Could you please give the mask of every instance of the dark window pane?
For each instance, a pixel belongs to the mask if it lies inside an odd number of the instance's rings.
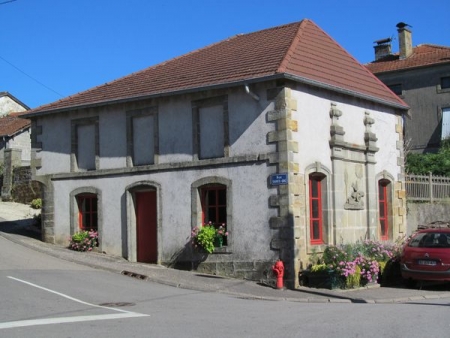
[[[384,220],[380,220],[381,232],[381,236],[386,236],[386,225]]]
[[[318,195],[318,181],[317,181],[313,179],[313,180],[310,181],[311,185],[311,197],[317,197]]]
[[[220,207],[219,210],[219,216],[217,222],[223,224],[221,223],[226,223],[226,207]]]
[[[208,205],[215,205],[216,203],[216,192],[212,190],[208,190],[210,191],[207,191],[207,197]]]
[[[450,77],[442,77],[441,80],[441,89],[445,89],[450,88]]]
[[[211,222],[215,223],[217,221],[216,216],[216,208],[214,207],[209,207],[208,210],[207,215],[207,219],[204,220],[207,222]]]
[[[217,204],[222,205],[226,205],[226,190],[224,189],[220,189],[222,190],[218,190],[219,199],[219,203]]]
[[[92,219],[91,229],[89,230],[93,229],[91,230],[97,230],[98,226],[98,222],[97,224],[98,220],[96,216],[97,216],[95,213],[95,217],[93,214],[94,217]]]
[[[87,197],[84,197],[83,199],[83,203],[85,212],[90,212],[91,210],[91,199]]]
[[[383,185],[379,185],[379,199],[381,200],[385,200],[385,190]]]
[[[312,211],[312,217],[314,218],[318,218],[320,216],[319,213],[319,201],[317,200],[313,200],[311,201],[312,203],[312,207],[311,205]]]
[[[320,239],[320,226],[319,221],[313,221],[313,238],[311,239]]]
[[[385,203],[380,203],[379,205],[380,211],[380,216],[381,214],[383,218],[385,214]]]

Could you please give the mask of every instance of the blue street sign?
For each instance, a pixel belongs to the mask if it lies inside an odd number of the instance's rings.
[[[288,174],[286,173],[279,173],[277,174],[272,174],[270,177],[270,184],[273,185],[284,185],[288,184]]]

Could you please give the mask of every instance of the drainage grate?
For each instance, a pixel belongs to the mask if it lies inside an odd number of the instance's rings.
[[[110,307],[119,307],[132,306],[136,305],[135,303],[125,302],[116,302],[112,303],[106,303],[98,304],[99,306]]]
[[[140,274],[128,271],[125,271],[125,270],[120,273],[123,275],[124,275],[135,278],[142,280],[145,280],[149,277],[141,274]]]

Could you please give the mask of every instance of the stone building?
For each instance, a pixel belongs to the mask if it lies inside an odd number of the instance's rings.
[[[15,149],[20,151],[20,159],[19,163],[23,165],[29,165],[31,156],[31,134],[30,121],[20,118],[19,115],[29,109],[26,105],[7,92],[0,92],[0,164],[4,164],[4,152],[8,149]]]
[[[322,251],[329,244],[355,241],[366,238],[388,240],[405,231],[405,217],[402,158],[402,120],[409,107],[311,20],[305,20],[252,33],[239,35],[33,110],[26,115],[32,121],[33,166],[34,178],[44,185],[43,229],[45,241],[67,245],[69,235],[81,229],[95,228],[99,231],[101,251],[133,261],[162,264],[170,266],[185,265],[204,271],[241,278],[258,279],[278,258],[284,262],[286,269],[285,279],[289,287],[297,287],[299,270],[307,265],[311,254]],[[207,255],[194,252],[190,242],[191,229],[209,221],[225,224],[230,233],[224,246]]]
[[[400,22],[397,26],[399,44],[397,53],[392,53],[391,38],[375,41],[375,60],[365,66],[371,71],[384,83],[410,106],[410,113],[404,122],[406,150],[419,153],[436,152],[439,148],[442,140],[450,136],[450,47],[430,44],[420,44],[413,48],[412,39],[412,30],[410,26]]]

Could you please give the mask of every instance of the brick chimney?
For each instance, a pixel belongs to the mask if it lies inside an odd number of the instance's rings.
[[[396,25],[398,29],[399,51],[399,58],[402,59],[408,58],[412,53],[413,52],[412,41],[412,33],[410,29],[406,28],[407,27],[412,27],[407,24],[402,22],[401,22]]]
[[[392,39],[390,38],[385,38],[387,39],[383,39],[379,40],[373,42],[377,44],[378,45],[374,46],[375,52],[375,61],[379,60],[388,55],[391,55],[391,43]]]

